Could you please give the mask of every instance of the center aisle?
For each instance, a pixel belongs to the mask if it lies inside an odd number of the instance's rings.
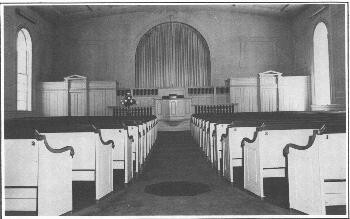
[[[113,193],[112,195],[95,205],[74,213],[72,215],[90,215],[109,216],[158,215],[277,215],[283,215],[290,214],[290,211],[261,200],[231,185],[220,177],[210,166],[202,155],[198,146],[196,146],[189,132],[160,132],[158,136],[158,142],[143,173],[136,181],[120,192]],[[161,196],[152,194],[145,192],[145,188],[150,185],[165,182],[180,182],[185,181],[189,183],[195,183],[193,187],[199,183],[205,184],[203,193],[192,196],[188,196],[190,192],[196,191],[196,186],[189,190],[180,191],[172,189],[168,189],[162,192],[170,192],[172,196]],[[173,196],[176,192],[182,192],[182,196]]]

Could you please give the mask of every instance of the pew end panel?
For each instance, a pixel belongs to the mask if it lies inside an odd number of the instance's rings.
[[[100,140],[96,138],[96,201],[113,191],[113,153],[113,149],[111,144],[105,144],[107,145],[102,144]],[[109,139],[116,143],[115,133],[117,132],[113,129],[101,129],[101,135],[102,139]]]
[[[39,164],[38,195],[38,215],[43,216],[61,215],[68,212],[72,211],[73,202],[72,199],[72,172],[73,160],[68,151],[61,153],[55,154],[47,150],[44,145],[40,141],[39,150]],[[51,145],[56,148],[61,148],[61,146]],[[53,141],[47,140],[51,143]]]
[[[112,152],[113,164],[113,169],[116,170],[124,170],[125,168],[125,153],[126,143],[126,139],[124,135],[125,134],[123,129],[116,129],[114,134],[115,142],[115,148]]]
[[[139,171],[139,147],[138,143],[139,139],[138,134],[138,127],[136,126],[128,126],[128,136],[132,136],[133,139],[132,144],[133,162],[133,171],[135,171],[136,175]]]
[[[342,205],[346,205],[346,133],[336,133],[330,134],[317,135],[311,147],[304,150],[298,150],[291,148],[288,155],[288,168],[289,186],[290,208],[309,214],[316,215],[326,215],[326,206]]]
[[[213,163],[214,155],[214,143],[215,145],[214,140],[213,133],[215,129],[215,124],[217,123],[214,123],[210,122],[209,133],[209,141],[210,139],[209,146],[209,159],[211,163]]]
[[[122,145],[122,147],[120,147],[121,150],[116,150],[119,149],[113,150],[113,169],[120,169],[124,170],[124,183],[126,184],[130,182],[132,178],[133,174],[132,161],[132,143],[128,136],[127,130],[125,129],[117,129],[116,132],[116,137],[119,141],[116,141],[116,145]]]
[[[235,179],[234,176],[238,174],[234,174],[234,169],[237,168],[243,168],[243,151],[241,145],[241,141],[244,137],[253,138],[254,133],[255,131],[255,127],[230,127],[228,130],[228,135],[226,149],[226,157],[224,160],[224,167],[225,177],[231,181],[229,182],[233,182],[243,180],[241,179]]]
[[[144,142],[143,129],[143,125],[138,125],[138,131],[139,147],[138,145],[139,149],[139,153],[140,163],[141,167],[143,165],[145,160],[145,155],[144,157],[145,153]]]
[[[38,150],[39,144],[35,139],[5,139],[4,143],[5,171],[5,211],[29,211],[38,213],[37,204],[38,178],[39,148]]]
[[[217,169],[220,172],[224,170],[222,168],[223,160],[222,154],[223,155],[222,149],[223,151],[221,139],[222,135],[226,133],[226,130],[229,124],[216,124],[216,153],[214,156],[214,161],[215,159],[214,165]]]
[[[243,161],[244,165],[244,189],[245,189],[255,194],[260,197],[263,197],[263,187],[262,172],[261,153],[261,149],[259,146],[259,137],[257,137],[257,139],[253,142],[245,145],[244,148],[244,157]]]

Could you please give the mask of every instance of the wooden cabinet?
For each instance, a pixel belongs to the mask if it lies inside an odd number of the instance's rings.
[[[175,99],[157,99],[155,100],[156,104],[156,114],[159,119],[161,119],[171,121],[177,121],[182,120],[189,119],[191,115],[191,99],[189,98],[179,98]]]

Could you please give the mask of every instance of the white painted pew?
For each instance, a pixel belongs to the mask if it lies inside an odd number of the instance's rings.
[[[256,128],[254,127],[238,127],[230,125],[228,127],[225,135],[222,135],[221,144],[222,142],[223,162],[223,176],[231,182],[234,182],[238,179],[234,179],[233,171],[234,167],[243,167],[243,153],[241,145],[241,142],[244,137],[253,138],[254,133]]]
[[[222,161],[223,163],[222,156],[222,150],[221,137],[225,132],[226,134],[226,128],[227,128],[229,124],[225,124],[219,123],[217,124],[215,124],[215,131],[214,150],[214,166],[219,172],[222,171],[220,163]]]
[[[149,151],[148,144],[147,128],[147,127],[146,123],[143,123],[142,125],[142,129],[144,138],[144,142],[145,154],[145,160],[147,159]]]
[[[262,130],[264,127],[259,127],[255,132],[252,140],[245,138],[241,141],[246,141],[243,148],[244,154],[244,188],[262,198],[265,197],[264,194],[263,178],[278,177],[285,177],[285,160],[282,152],[285,145],[292,141],[300,143],[309,136],[312,135],[313,129],[277,130]]]
[[[5,172],[4,176],[5,188],[5,211],[35,211],[40,216],[57,216],[72,211],[72,157],[75,151],[70,146],[59,149],[60,146],[52,144],[44,136],[37,133],[36,138],[20,139],[5,139],[4,144]]]
[[[132,146],[132,166],[133,164],[132,171],[135,174],[131,174],[133,175],[139,173],[139,145],[138,141],[139,141],[138,131],[138,127],[135,123],[135,125],[128,125],[127,128],[128,131],[128,135],[130,139],[132,138],[131,142]]]
[[[142,167],[145,161],[146,154],[145,151],[145,145],[144,141],[145,137],[144,136],[143,125],[141,124],[139,124],[138,127],[139,144],[140,156],[140,163],[141,167]]]
[[[209,126],[210,122],[207,120],[205,120],[204,127],[204,134],[203,147],[203,151],[207,159],[208,159],[209,153]]]
[[[58,132],[59,133],[51,132],[46,132],[44,127],[42,133],[44,133],[49,141],[54,143],[59,146],[70,145],[74,145],[76,155],[73,159],[72,174],[72,181],[94,181],[96,188],[96,200],[100,199],[109,193],[113,191],[112,144],[104,145],[99,133],[92,129],[88,131],[82,131]]]
[[[291,209],[295,209],[308,214],[317,215],[326,215],[326,206],[343,205],[347,205],[346,192],[346,188],[347,184],[346,179],[347,173],[346,169],[347,145],[346,141],[347,137],[347,133],[325,133],[315,131],[309,139],[307,146],[299,146],[295,144],[289,144],[285,147],[290,147],[288,157],[289,200]],[[304,145],[306,140],[304,138]]]
[[[209,160],[212,164],[213,163],[214,157],[214,139],[213,134],[215,130],[215,124],[217,123],[210,122],[209,125],[209,134],[208,132],[209,138],[209,143],[208,145],[209,149],[208,153],[209,155],[208,154]]]
[[[199,130],[199,140],[198,138],[199,147],[202,149],[203,132],[202,128],[203,128],[204,119],[200,118],[199,118],[198,122],[200,123],[198,124]]]
[[[193,115],[192,115],[190,119],[190,132],[192,137],[194,137],[194,126],[195,120],[194,122],[195,118]]]
[[[116,143],[116,148],[113,152],[113,169],[116,170],[124,170],[124,183],[129,183],[132,179],[133,175],[132,152],[132,144],[133,139],[129,137],[126,127],[121,129],[117,129],[116,132],[116,137],[118,140]]]
[[[199,118],[196,119],[195,134],[196,138],[195,139],[197,144],[200,145],[200,127],[201,119]]]
[[[198,132],[199,134],[198,129],[198,121],[199,119],[198,118],[194,118],[194,122],[193,126],[194,132],[194,139],[197,144],[198,144]]]
[[[151,150],[152,145],[151,138],[152,138],[150,128],[151,130],[151,121],[147,121],[145,125],[146,125],[146,136],[147,142],[148,154],[148,156]]]

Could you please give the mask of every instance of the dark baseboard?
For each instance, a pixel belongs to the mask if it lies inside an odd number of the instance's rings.
[[[326,215],[346,215],[346,205],[336,205],[334,206],[326,206]]]
[[[5,216],[38,216],[38,212],[36,211],[5,211]]]

